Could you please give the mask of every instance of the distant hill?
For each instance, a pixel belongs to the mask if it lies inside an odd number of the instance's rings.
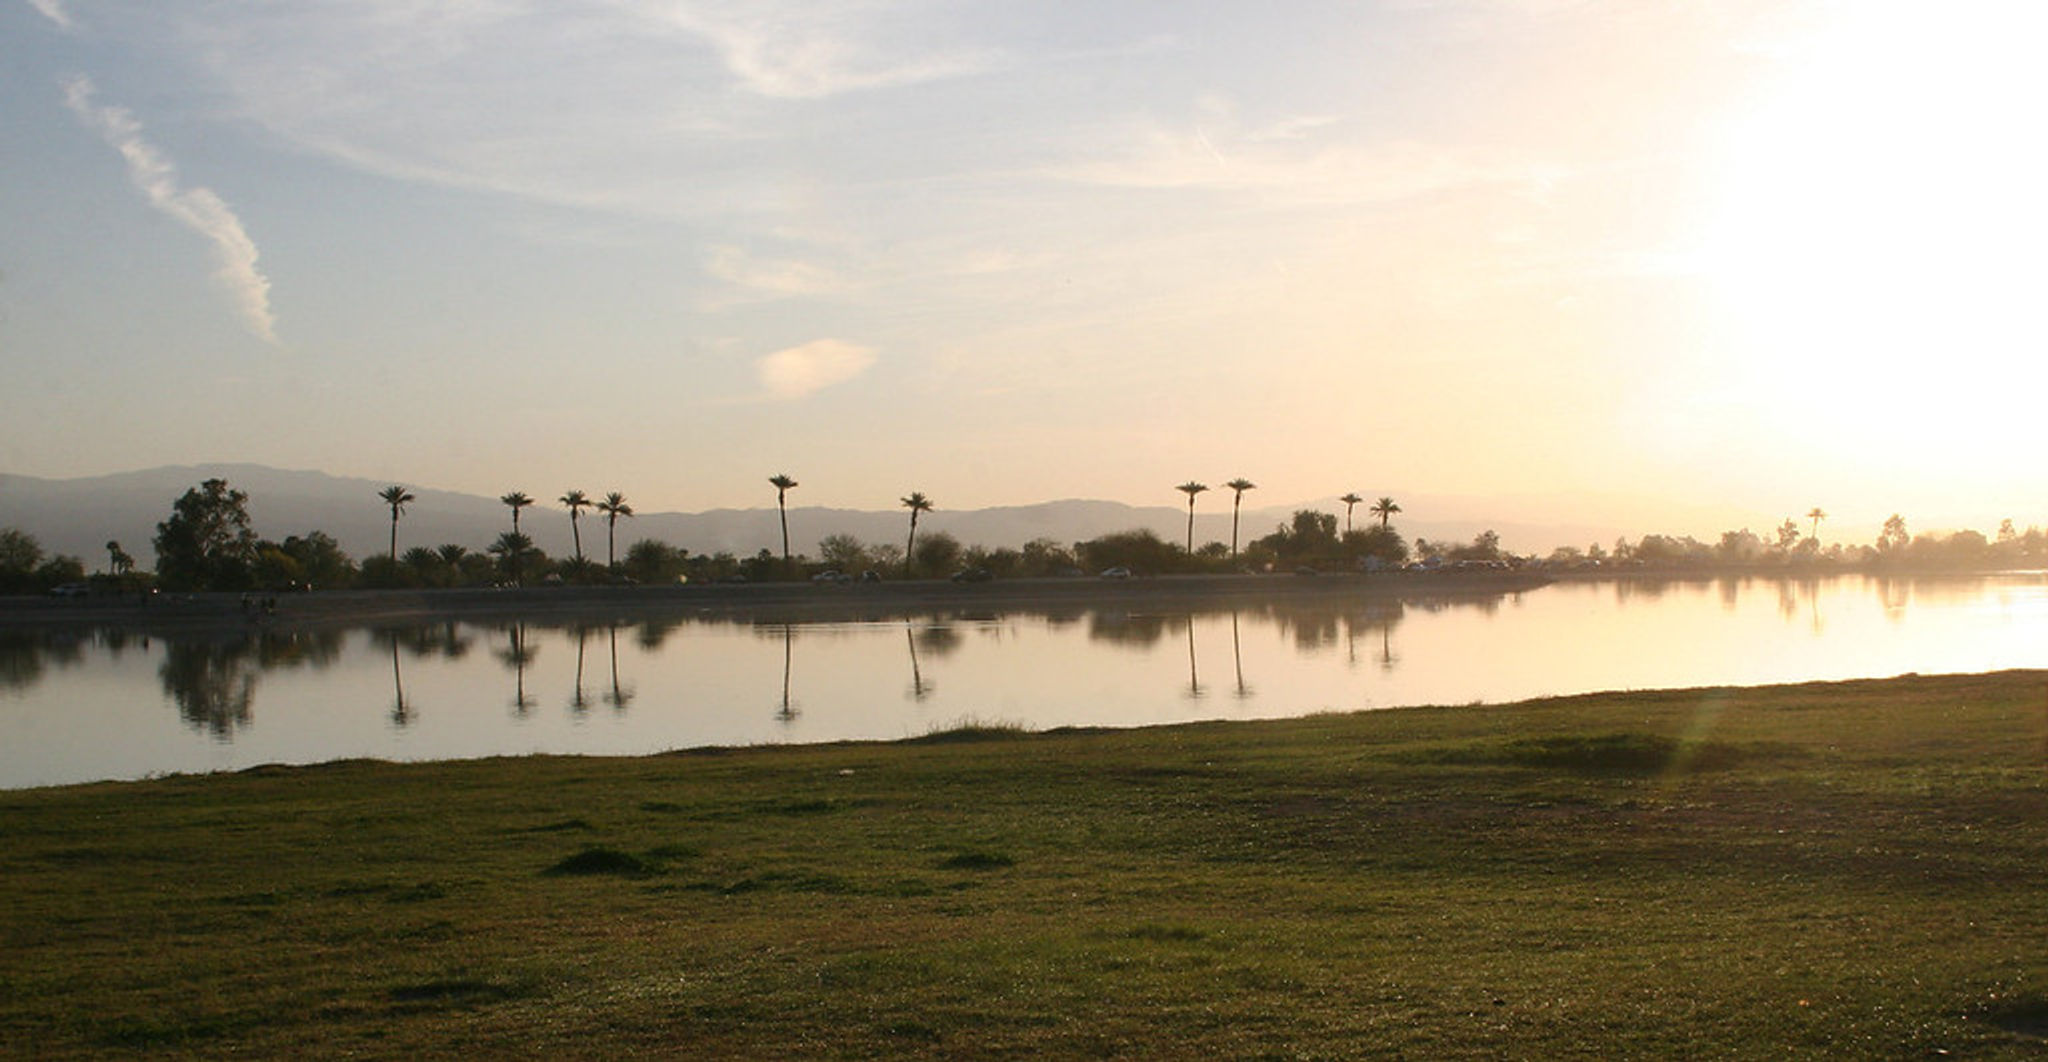
[[[209,478],[221,478],[248,494],[252,521],[259,536],[277,539],[318,529],[334,536],[351,556],[361,559],[388,549],[389,514],[375,498],[386,482],[248,464],[161,467],[112,475],[60,480],[0,474],[0,524],[33,533],[47,551],[80,556],[91,571],[104,567],[106,541],[117,540],[145,566],[153,563],[152,535],[178,495]],[[1683,534],[1687,528],[1622,526],[1612,515],[1624,506],[1562,498],[1481,499],[1398,494],[1405,511],[1394,522],[1406,537],[1465,540],[1493,528],[1507,547],[1522,552],[1545,552],[1558,544],[1584,545],[1654,531]],[[967,544],[1015,547],[1040,536],[1068,543],[1144,527],[1176,543],[1186,535],[1186,509],[1172,505],[1142,507],[1109,501],[1073,499],[971,510],[937,510],[920,521],[920,531],[946,531]],[[727,551],[741,555],[781,548],[775,508],[639,514],[619,527],[619,548],[652,537],[700,554]],[[480,550],[509,527],[509,511],[498,499],[409,485],[416,497],[400,523],[400,548],[456,542]],[[866,542],[900,542],[908,526],[904,512],[795,507],[788,510],[793,550],[816,555],[818,541],[828,534],[850,534]],[[522,527],[549,555],[566,556],[572,551],[567,513],[549,499],[523,511]],[[1269,533],[1303,507],[1342,515],[1343,507],[1334,497],[1243,510],[1240,537],[1245,542]],[[1218,490],[1201,498],[1195,526],[1196,541],[1229,541],[1229,493]],[[602,558],[605,528],[596,513],[586,513],[583,532],[585,554]],[[1762,532],[1774,522],[1736,514],[1723,524],[1698,523],[1702,530],[1748,525]],[[1584,511],[1583,518],[1544,521],[1544,514]],[[1354,516],[1362,527],[1368,517],[1361,505]]]

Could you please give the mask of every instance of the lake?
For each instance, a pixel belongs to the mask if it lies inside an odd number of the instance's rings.
[[[1252,719],[1411,705],[1487,703],[1609,689],[1688,687],[2036,667],[2048,664],[2048,574],[2017,573],[1967,577],[1569,581],[1497,597],[1355,602],[1286,600],[1229,608],[1068,607],[936,614],[881,622],[757,623],[690,615],[620,624],[464,622],[322,631],[174,637],[104,631],[0,634],[0,789],[360,757],[425,760],[536,753],[634,755],[695,746],[901,738],[964,724],[1126,727],[1205,719]]]

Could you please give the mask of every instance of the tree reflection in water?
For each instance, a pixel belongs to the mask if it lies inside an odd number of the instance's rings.
[[[923,680],[917,650],[917,640],[914,629],[910,621],[906,620],[905,627],[911,667],[912,681],[909,695],[913,701],[921,702],[928,698],[933,691],[933,687]]]
[[[792,723],[801,715],[801,711],[791,697],[791,680],[793,651],[794,629],[792,624],[782,623],[784,657],[782,673],[781,700],[776,716],[777,720],[786,725]]]
[[[516,717],[523,719],[537,702],[526,692],[524,684],[524,670],[537,657],[538,647],[529,643],[524,623],[516,621],[507,626],[508,641],[506,647],[495,651],[498,659],[515,672],[515,696],[511,703]]]
[[[324,668],[338,660],[342,652],[343,633],[335,631],[314,632],[238,634],[212,638],[164,639],[164,658],[158,669],[159,681],[187,724],[221,741],[231,740],[236,731],[253,722],[253,701],[258,678],[265,672],[302,667]],[[128,645],[128,636],[116,636],[117,649]]]
[[[1199,700],[1205,695],[1200,687],[1196,665],[1196,646],[1194,629],[1195,627],[1193,614],[1186,617],[1189,676],[1189,685],[1185,695],[1192,700]]]
[[[591,704],[584,688],[584,680],[587,639],[589,628],[584,625],[577,625],[575,629],[576,647],[576,662],[573,692],[568,706],[575,715],[579,717],[586,715]]]
[[[622,685],[618,663],[618,624],[609,624],[607,628],[610,663],[610,687],[605,696],[606,702],[612,706],[616,712],[623,713],[635,695],[635,691],[631,687]]]
[[[158,670],[160,681],[186,723],[220,741],[231,740],[237,730],[250,724],[253,718],[253,700],[259,669],[252,640],[244,638],[233,641],[166,641],[164,659]]]
[[[1246,699],[1252,696],[1254,691],[1245,682],[1242,660],[1239,612],[1233,608],[1231,614],[1231,628],[1233,659],[1235,675],[1235,688],[1234,695],[1239,699]]]

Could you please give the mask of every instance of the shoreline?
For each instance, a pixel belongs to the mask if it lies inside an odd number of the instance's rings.
[[[917,580],[863,584],[759,583],[662,586],[318,591],[304,594],[191,593],[157,595],[145,604],[132,597],[0,598],[0,631],[108,628],[150,633],[215,633],[252,629],[293,631],[381,623],[423,623],[507,619],[632,619],[682,616],[775,622],[893,618],[936,611],[1133,607],[1211,608],[1274,600],[1360,603],[1502,596],[1537,589],[1554,581],[1549,576],[1515,572],[1403,573],[1372,574],[1159,576],[1115,581],[1084,577],[1005,580],[975,584]]]

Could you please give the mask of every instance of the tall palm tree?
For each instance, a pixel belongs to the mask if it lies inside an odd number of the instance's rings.
[[[1812,536],[1817,550],[1819,545],[1818,536],[1818,525],[1820,521],[1826,519],[1829,515],[1821,508],[1816,506],[1805,515],[1812,520]]]
[[[1237,555],[1238,545],[1239,513],[1242,495],[1246,490],[1255,489],[1256,485],[1247,479],[1240,477],[1227,482],[1224,486],[1234,491],[1231,556],[1234,560]]]
[[[786,474],[778,474],[770,477],[768,481],[777,489],[778,508],[780,516],[783,553],[786,568],[791,561],[785,502],[786,490],[799,486],[798,482]]]
[[[516,491],[502,495],[500,501],[510,507],[512,515],[512,531],[517,533],[519,529],[520,510],[524,507],[534,504],[534,499],[523,492]]]
[[[1196,495],[1209,489],[1207,485],[1194,481],[1190,481],[1174,488],[1188,494],[1188,507],[1187,552],[1192,556],[1192,537]]]
[[[912,492],[910,495],[901,499],[901,504],[910,510],[909,534],[906,542],[905,559],[905,572],[907,577],[912,572],[914,540],[919,514],[933,510],[934,504],[929,498],[920,492]]]
[[[1353,507],[1366,499],[1353,492],[1341,496],[1338,500],[1346,504],[1345,529],[1347,535],[1352,531],[1352,515]]]
[[[380,499],[389,506],[391,515],[390,557],[394,562],[397,558],[396,547],[397,526],[399,518],[407,504],[415,500],[415,496],[400,485],[391,485],[379,492]]]
[[[1403,511],[1401,507],[1390,497],[1382,496],[1369,510],[1372,514],[1377,515],[1380,519],[1383,531],[1387,527],[1390,519],[1393,514]]]
[[[634,511],[620,492],[609,492],[604,499],[596,503],[596,508],[605,515],[608,526],[607,556],[609,570],[616,570],[615,551],[615,529],[618,518],[622,516],[629,517],[634,516]]]
[[[580,511],[594,504],[582,490],[570,490],[559,499],[560,503],[567,507],[571,515],[572,525],[572,535],[576,563],[581,566],[584,560],[580,545]]]

